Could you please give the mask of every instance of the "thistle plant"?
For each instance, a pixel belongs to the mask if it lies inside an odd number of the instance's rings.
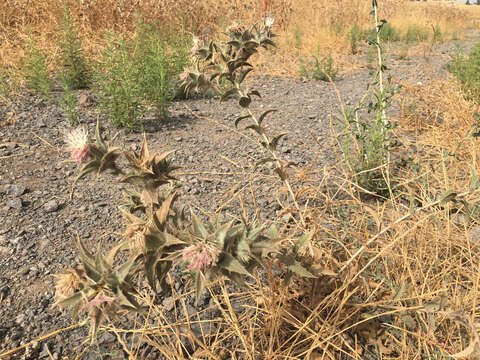
[[[267,134],[265,128],[262,124],[268,115],[278,111],[272,108],[259,115],[255,114],[250,107],[253,98],[262,96],[257,90],[252,90],[244,85],[246,78],[255,69],[249,62],[250,58],[262,48],[266,49],[276,46],[272,39],[277,35],[271,33],[274,19],[266,17],[263,23],[254,25],[247,28],[236,23],[227,28],[225,34],[228,40],[221,42],[211,41],[207,44],[200,40],[195,38],[192,50],[193,58],[193,67],[185,70],[183,74],[180,89],[185,96],[194,90],[205,92],[211,89],[219,89],[222,81],[226,81],[229,85],[228,89],[222,94],[220,100],[224,101],[234,96],[238,98],[238,104],[245,112],[234,121],[237,128],[241,121],[249,119],[250,123],[244,128],[255,132],[259,139],[259,145],[268,152],[269,157],[259,160],[258,165],[270,162],[275,164],[275,171],[288,190],[303,226],[306,226],[301,210],[288,177],[287,169],[295,163],[284,161],[276,152],[279,141],[288,133],[282,133],[271,136]]]
[[[96,254],[92,254],[86,249],[81,240],[77,238],[81,266],[58,276],[57,287],[57,304],[72,309],[74,315],[86,314],[91,322],[91,328],[94,335],[103,320],[112,318],[126,311],[143,312],[143,306],[137,295],[143,283],[147,283],[154,291],[166,288],[165,281],[167,274],[175,263],[194,275],[198,297],[208,281],[224,276],[239,284],[244,285],[244,277],[252,276],[254,271],[268,260],[284,265],[287,280],[294,274],[306,277],[315,276],[299,262],[294,248],[284,245],[288,239],[280,234],[273,225],[268,231],[260,224],[245,219],[239,224],[222,221],[218,218],[205,224],[191,211],[188,217],[183,207],[176,206],[178,181],[172,173],[176,168],[169,158],[170,152],[150,155],[145,136],[139,151],[128,151],[113,146],[102,137],[98,122],[94,141],[89,141],[87,131],[83,128],[74,129],[67,134],[67,145],[73,159],[82,165],[75,182],[89,174],[99,175],[108,172],[118,176],[118,182],[131,185],[126,191],[120,207],[127,226],[119,243],[104,255],[102,249],[97,249]],[[306,234],[295,241],[302,243],[311,236]],[[118,161],[121,156],[125,161]]]

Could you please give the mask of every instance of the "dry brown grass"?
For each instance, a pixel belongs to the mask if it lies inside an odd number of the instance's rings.
[[[131,36],[135,30],[136,19],[139,13],[147,22],[155,22],[160,25],[178,27],[181,23],[189,31],[207,36],[217,32],[234,19],[250,24],[261,19],[262,0],[248,0],[244,1],[232,0],[224,2],[211,0],[170,0],[166,1],[146,0],[129,0],[120,2],[115,0],[84,0],[69,2],[72,16],[84,40],[84,46],[90,55],[95,56],[104,45],[104,31],[113,30],[125,36]],[[316,51],[319,46],[324,53],[344,54],[348,52],[347,34],[352,24],[357,24],[364,28],[371,28],[369,15],[370,3],[366,1],[344,0],[337,1],[319,0],[270,0],[269,13],[276,18],[277,31],[280,35],[278,53],[274,58],[266,57],[262,59],[262,63],[268,63],[271,72],[273,62],[278,65],[279,70],[290,73],[298,53],[310,54]],[[47,1],[43,0],[5,0],[0,3],[0,64],[18,67],[24,52],[25,37],[27,32],[31,32],[39,47],[48,54],[49,62],[53,62],[58,51],[57,44],[58,28],[62,13],[62,0]],[[429,28],[432,22],[448,33],[461,28],[472,26],[474,20],[480,18],[480,10],[475,7],[442,5],[431,3],[420,3],[401,0],[385,0],[380,3],[383,10],[382,17],[386,18],[401,30],[405,30],[410,23],[423,24]],[[294,33],[296,29],[302,34],[301,49],[295,49]],[[338,55],[339,62],[345,62]]]

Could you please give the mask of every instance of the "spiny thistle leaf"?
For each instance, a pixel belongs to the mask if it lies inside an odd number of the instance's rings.
[[[206,239],[208,235],[208,233],[205,227],[201,221],[192,210],[191,214],[192,218],[192,224],[195,235],[201,237],[202,239]]]
[[[270,150],[275,151],[279,140],[283,137],[289,133],[281,133],[273,138],[270,142],[269,146]]]
[[[267,115],[274,112],[275,112],[279,111],[275,109],[271,109],[269,110],[268,110],[261,114],[258,120],[258,124],[262,125],[261,124]]]
[[[239,117],[235,120],[235,127],[238,127],[238,124],[243,120],[249,118],[251,118],[251,116],[249,113],[248,115],[244,115]]]
[[[261,135],[265,132],[264,131],[263,127],[259,126],[255,124],[251,124],[253,125],[250,125],[244,128],[247,129],[251,129],[257,133],[257,134]]]
[[[244,275],[251,276],[251,275],[241,263],[231,255],[227,253],[223,253],[222,252],[221,259],[218,264],[219,267],[224,269],[230,272],[236,273]]]
[[[306,269],[297,261],[295,261],[295,263],[287,267],[288,270],[302,277],[309,278],[316,278],[316,276],[311,273]]]

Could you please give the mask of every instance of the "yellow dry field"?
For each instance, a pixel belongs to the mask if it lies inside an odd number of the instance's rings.
[[[166,28],[183,27],[193,34],[208,37],[223,30],[233,20],[245,23],[251,23],[262,20],[263,0],[231,0],[227,1],[205,0],[124,0],[80,0],[68,2],[72,17],[83,39],[83,46],[91,56],[96,57],[104,45],[105,32],[112,30],[126,37],[133,35],[139,15],[147,22],[154,22]],[[279,49],[275,56],[261,59],[267,71],[291,73],[291,65],[300,54],[311,54],[320,49],[321,53],[333,53],[340,63],[344,62],[340,55],[349,53],[348,33],[354,24],[363,29],[371,29],[370,1],[346,0],[333,1],[325,0],[269,0],[267,15],[275,17]],[[31,34],[39,48],[47,54],[51,65],[58,51],[57,40],[62,14],[62,0],[5,0],[0,2],[0,64],[16,67],[21,65],[27,35]],[[402,0],[382,0],[380,4],[381,18],[385,18],[401,31],[405,31],[412,24],[419,25],[431,32],[432,26],[440,27],[444,34],[452,34],[461,29],[479,26],[480,7],[451,4],[443,1],[431,2],[414,2]]]

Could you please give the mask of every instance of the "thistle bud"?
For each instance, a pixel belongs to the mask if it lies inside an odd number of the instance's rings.
[[[65,137],[65,141],[67,145],[67,150],[71,152],[71,156],[76,162],[80,163],[91,160],[90,148],[90,144],[88,142],[88,133],[86,129],[81,126],[66,133]]]
[[[184,262],[188,264],[187,269],[189,271],[203,271],[209,267],[213,266],[217,263],[219,255],[221,251],[215,247],[211,245],[204,243],[198,243],[200,244],[190,246],[182,250],[180,254]]]

